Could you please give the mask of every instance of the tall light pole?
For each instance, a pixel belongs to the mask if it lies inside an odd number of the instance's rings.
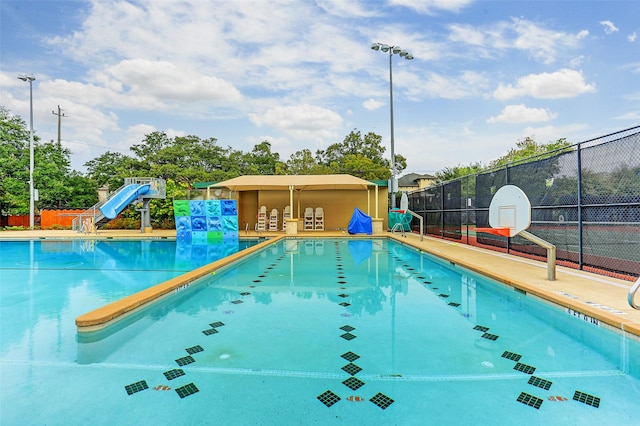
[[[34,167],[34,149],[33,126],[33,108],[32,85],[33,82],[36,78],[32,75],[21,75],[17,78],[29,83],[30,91],[30,140],[29,151],[30,155],[29,172],[29,185],[30,207],[29,220],[30,228],[34,228],[34,181],[33,177]]]
[[[392,55],[397,54],[407,60],[411,60],[415,58],[408,51],[404,50],[398,46],[392,46],[376,42],[372,44],[371,49],[377,51],[381,51],[389,54],[389,74],[390,106],[390,136],[391,158],[390,164],[391,170],[391,177],[390,181],[391,185],[391,208],[395,210],[396,203],[395,194],[397,190],[397,186],[395,176],[395,162],[394,139],[394,124],[393,101],[393,87],[392,64]]]

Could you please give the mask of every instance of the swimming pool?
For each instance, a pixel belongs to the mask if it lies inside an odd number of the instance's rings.
[[[158,422],[169,424],[509,424],[525,420],[529,424],[629,424],[636,420],[632,409],[640,392],[639,343],[479,276],[426,255],[410,247],[386,240],[315,239],[311,240],[283,240],[145,310],[137,319],[112,328],[99,339],[70,337],[60,319],[74,302],[64,303],[57,312],[27,312],[41,319],[10,344],[5,346],[3,313],[2,376],[2,424],[44,424],[126,424]]]

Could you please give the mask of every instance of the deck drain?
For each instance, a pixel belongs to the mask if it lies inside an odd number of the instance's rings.
[[[337,282],[337,283],[342,285],[347,283],[346,281],[342,280],[340,281]]]
[[[490,329],[489,328],[484,326],[476,325],[474,328],[474,330],[483,331],[481,332],[486,332]]]
[[[443,298],[447,298],[450,296],[447,294],[438,294],[439,297]]]
[[[350,332],[354,330],[355,330],[355,328],[349,325],[345,325],[341,327],[340,328],[340,329],[346,332]]]
[[[219,332],[218,331],[216,328],[212,328],[212,329],[203,330],[202,333],[208,336],[209,335],[215,334]]]
[[[339,294],[338,296],[344,298],[349,297],[349,295],[347,294],[341,293],[343,294]]]
[[[521,355],[508,351],[504,351],[502,355],[500,355],[504,358],[514,361],[518,362],[521,358]]]
[[[425,281],[427,280],[423,281],[423,283],[428,284],[432,284],[432,282],[430,281]]]
[[[338,275],[337,278],[340,279],[344,279],[347,278],[343,275]]]
[[[341,368],[344,371],[353,376],[354,375],[358,374],[362,369],[362,368],[355,364],[350,362]]]
[[[513,369],[527,374],[532,374],[535,372],[536,368],[522,363],[518,362],[514,367]]]
[[[460,306],[460,303],[453,302],[449,302],[448,304],[449,306],[458,307]]]
[[[330,390],[328,390],[321,394],[322,395],[317,396],[317,399],[328,407],[330,407],[339,401],[341,398]]]
[[[341,355],[341,357],[351,362],[359,358],[360,358],[360,356],[350,351]]]
[[[598,408],[600,404],[600,398],[580,391],[575,391],[573,398],[573,400]]]
[[[488,333],[485,332],[481,337],[486,339],[494,341],[498,339],[499,337],[499,336],[494,334]]]
[[[188,348],[185,349],[187,353],[191,355],[196,353],[201,352],[204,350],[200,345],[198,345]]]
[[[532,375],[528,381],[528,385],[529,384],[536,386],[545,390],[549,390],[549,389],[552,384],[552,382]]]
[[[344,339],[349,341],[358,337],[350,333],[345,333],[340,336],[341,337]]]
[[[184,398],[188,396],[196,393],[200,391],[199,390],[195,385],[194,383],[190,383],[188,384],[183,386],[175,389],[175,390],[181,398]]]
[[[214,328],[221,327],[219,326],[224,326],[224,323],[219,321],[211,323],[209,325]]]
[[[342,302],[338,305],[344,306],[342,307],[350,306],[350,303],[345,302]]]
[[[167,380],[172,380],[181,376],[185,375],[184,371],[181,369],[173,369],[163,373]]]
[[[345,385],[354,391],[358,389],[365,384],[364,382],[357,378],[352,376],[342,382]]]
[[[394,400],[385,395],[381,393],[378,393],[369,400],[384,410],[391,405],[394,401]]]
[[[521,393],[517,399],[517,401],[534,408],[539,409],[543,401],[542,399],[529,394],[525,392],[521,392]]]
[[[182,366],[190,364],[195,362],[195,359],[189,355],[189,356],[184,357],[174,360],[179,364],[177,365]]]
[[[237,304],[243,303],[243,301],[241,300],[235,300],[230,303]]]
[[[125,386],[125,389],[128,395],[131,395],[149,388],[145,380],[143,380],[138,382],[130,384]]]
[[[252,281],[255,283],[259,283],[263,281],[257,279]]]
[[[249,292],[241,292],[240,295],[242,296],[246,296],[252,294]]]

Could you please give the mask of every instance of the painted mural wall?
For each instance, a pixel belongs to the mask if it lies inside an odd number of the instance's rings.
[[[189,242],[193,245],[204,245],[233,240],[238,241],[238,216],[236,200],[173,200],[176,229],[176,241],[181,242]]]

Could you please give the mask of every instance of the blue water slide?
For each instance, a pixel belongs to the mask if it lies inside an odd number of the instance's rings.
[[[126,186],[114,195],[101,206],[100,210],[105,217],[109,219],[113,219],[134,200],[140,196],[148,193],[150,189],[150,185],[148,184],[141,185],[135,184],[131,184]]]

